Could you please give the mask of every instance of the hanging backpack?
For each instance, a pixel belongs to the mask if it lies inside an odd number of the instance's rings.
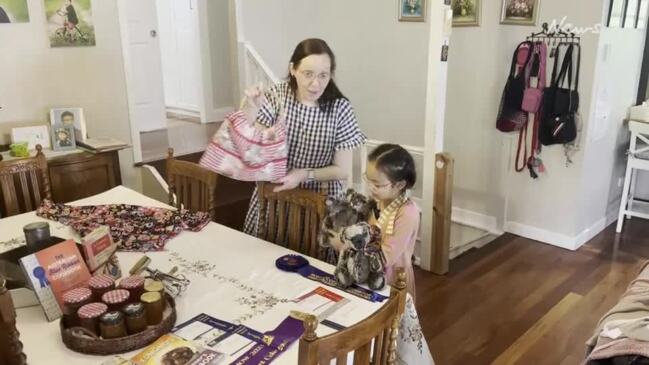
[[[539,131],[539,140],[543,145],[566,144],[575,140],[577,135],[576,115],[579,108],[579,92],[578,94],[581,52],[579,45],[562,43],[558,46],[552,74],[552,81],[550,87],[545,89],[542,116]],[[559,73],[557,74],[559,62],[561,46],[566,46],[566,50]],[[574,58],[575,48],[577,51],[577,58],[576,73],[573,86],[573,80]],[[567,78],[568,88],[564,87]]]
[[[503,132],[511,132],[521,130],[526,124],[528,120],[528,113],[522,110],[522,106],[526,87],[526,71],[534,50],[534,44],[528,40],[519,44],[516,49],[513,56],[508,78],[502,94],[501,102],[496,125],[497,129]]]

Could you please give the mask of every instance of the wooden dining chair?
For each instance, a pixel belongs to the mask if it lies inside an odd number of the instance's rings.
[[[277,244],[306,255],[316,258],[324,259],[324,251],[318,246],[317,237],[321,222],[324,217],[326,209],[326,196],[310,190],[297,189],[275,193],[274,188],[278,185],[262,182],[258,183],[259,212],[258,237],[264,240]]]
[[[396,363],[396,354],[398,330],[400,321],[405,309],[406,292],[406,274],[402,267],[397,274],[397,279],[391,289],[391,295],[386,304],[368,318],[353,326],[333,334],[324,337],[318,338],[315,332],[318,324],[318,318],[312,315],[308,316],[304,322],[305,331],[299,343],[298,365],[329,365],[334,359],[336,365],[348,364],[348,354],[353,352],[353,364],[358,365],[391,365]]]
[[[3,207],[5,215],[10,216],[32,211],[37,209],[40,205],[43,199],[52,199],[50,188],[50,181],[46,158],[42,151],[41,145],[36,145],[37,152],[36,157],[4,161],[0,161],[0,184],[4,205]]]
[[[213,221],[216,214],[216,199],[215,194],[218,181],[218,174],[206,169],[195,163],[173,159],[174,149],[169,147],[166,165],[167,182],[169,191],[169,204],[177,208],[183,208],[192,211],[208,212]]]

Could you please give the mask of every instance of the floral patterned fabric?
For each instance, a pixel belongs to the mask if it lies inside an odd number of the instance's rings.
[[[122,204],[89,206],[72,206],[55,203],[49,200],[44,200],[36,213],[40,217],[56,221],[73,228],[79,235],[84,236],[100,226],[109,226],[112,238],[117,244],[120,251],[158,251],[163,249],[166,242],[185,230],[197,232],[210,222],[209,214],[204,212],[193,213],[186,210],[172,210]]]

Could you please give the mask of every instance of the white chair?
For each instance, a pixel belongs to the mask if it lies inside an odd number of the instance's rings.
[[[649,203],[635,200],[635,191],[638,170],[644,170],[649,171],[649,123],[632,121],[628,123],[631,136],[630,147],[628,153],[628,159],[623,191],[617,225],[616,232],[620,233],[624,223],[625,215],[629,220],[632,216],[645,219],[649,219]]]

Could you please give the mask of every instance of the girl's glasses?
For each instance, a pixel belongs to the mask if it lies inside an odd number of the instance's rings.
[[[364,182],[373,187],[377,189],[385,189],[385,188],[393,186],[393,183],[379,184],[377,184],[372,181],[368,178],[367,173],[364,173],[362,176]]]

